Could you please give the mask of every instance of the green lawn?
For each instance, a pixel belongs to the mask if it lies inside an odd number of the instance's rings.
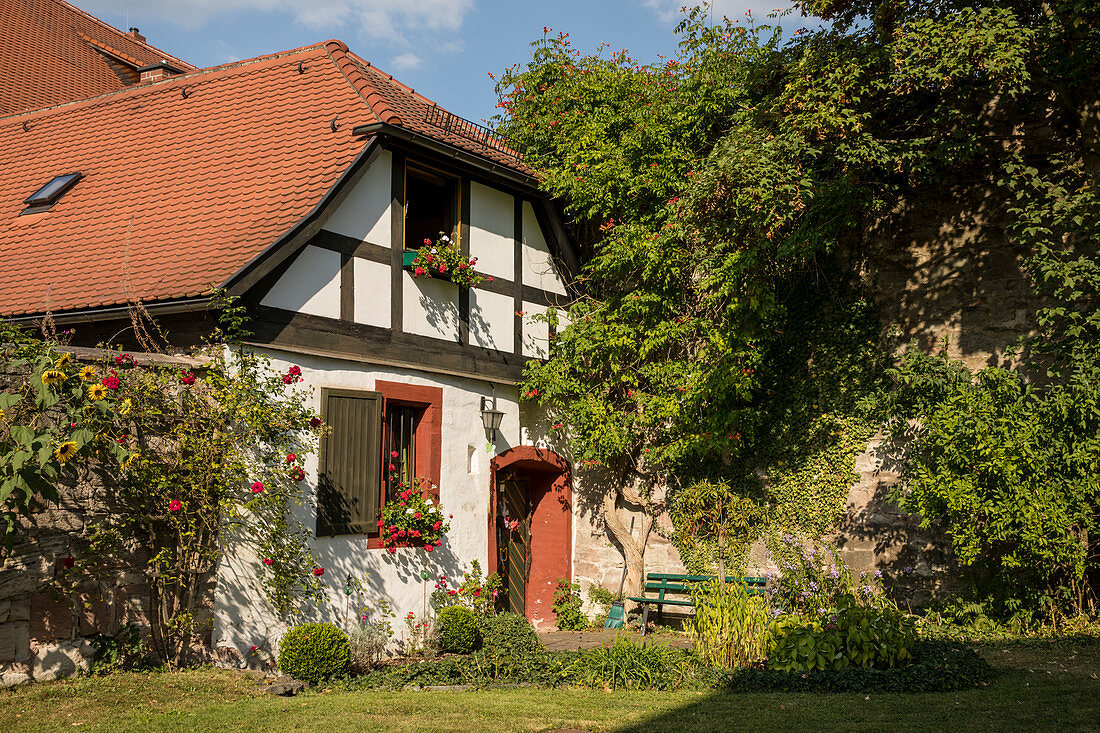
[[[227,671],[196,670],[173,673],[126,674],[37,685],[0,693],[0,730],[7,731],[176,731],[311,731],[317,733],[347,731],[535,731],[564,728],[598,731],[653,731],[661,733],[722,730],[861,731],[991,731],[1020,730],[1100,731],[1100,639],[1083,639],[983,645],[982,652],[999,673],[990,686],[958,693],[908,695],[659,693],[631,693],[584,690],[513,689],[472,692],[321,692],[290,698],[256,697],[253,682]]]

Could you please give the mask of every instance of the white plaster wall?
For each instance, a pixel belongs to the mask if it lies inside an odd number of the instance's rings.
[[[341,257],[339,253],[307,245],[283,275],[261,301],[262,305],[332,318],[340,318],[340,267]]]
[[[514,351],[515,338],[514,327],[514,297],[485,291],[474,288],[470,290],[470,339],[473,344],[510,353]]]
[[[371,261],[360,258],[353,258],[354,299],[354,322],[387,328],[391,327],[391,265]]]
[[[476,269],[481,273],[510,280],[514,279],[515,229],[514,199],[511,195],[471,181],[470,224],[470,255],[478,259]]]
[[[529,202],[523,202],[522,234],[523,244],[522,249],[523,259],[522,268],[523,284],[562,295],[567,293],[551,257],[548,245],[532,206]]]
[[[394,627],[399,636],[406,630],[402,618],[411,611],[421,617],[437,576],[460,577],[475,558],[488,573],[496,569],[488,563],[488,503],[490,458],[518,444],[519,430],[518,394],[514,389],[496,388],[497,407],[505,413],[497,444],[488,451],[480,410],[480,397],[490,395],[489,385],[482,381],[348,362],[332,359],[267,351],[274,369],[284,371],[291,365],[301,366],[304,386],[313,390],[308,402],[319,412],[321,387],[373,390],[377,379],[443,388],[440,504],[445,512],[454,516],[442,546],[432,553],[405,548],[392,555],[382,549],[368,549],[365,535],[312,539],[312,549],[325,572],[322,578],[329,602],[308,608],[299,621],[330,621],[346,628],[356,620],[359,603],[376,609],[381,601],[388,601],[397,615]],[[272,652],[287,626],[266,603],[261,586],[263,564],[248,547],[228,546],[219,567],[215,606],[214,647],[233,647],[244,655],[253,644]],[[360,598],[348,600],[342,591],[348,574],[356,578],[368,589]],[[294,507],[295,516],[312,531],[316,525],[312,506]],[[311,454],[304,463],[309,485],[316,486],[317,455]],[[419,575],[426,568],[433,578],[426,583]]]
[[[460,341],[458,309],[459,287],[445,280],[433,278],[414,278],[407,272],[403,272],[402,298],[403,302],[403,328],[405,332],[456,342]]]
[[[544,358],[548,355],[549,339],[549,324],[545,322],[537,322],[533,320],[532,316],[546,313],[546,307],[524,301],[523,306],[524,313],[522,330],[523,344],[522,353],[526,356]]]
[[[390,247],[391,231],[391,218],[390,214],[392,157],[388,151],[382,151],[358,183],[324,225],[323,229],[379,245]]]

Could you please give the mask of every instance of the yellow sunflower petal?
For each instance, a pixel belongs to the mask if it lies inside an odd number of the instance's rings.
[[[63,381],[67,378],[64,372],[54,369],[46,370],[42,373],[42,382],[45,384],[50,384]]]
[[[72,358],[72,353],[64,353],[58,360],[55,366],[59,369],[71,362]]]
[[[94,367],[89,365],[82,368],[79,372],[79,377],[85,381],[95,381],[98,376]]]

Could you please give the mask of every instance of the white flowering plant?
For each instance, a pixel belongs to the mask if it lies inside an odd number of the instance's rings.
[[[422,548],[429,553],[442,544],[442,540],[449,528],[449,520],[433,497],[436,488],[426,479],[419,479],[411,486],[398,482],[395,475],[394,484],[398,490],[396,501],[388,501],[383,507],[377,525],[379,529],[382,545],[391,553],[396,553],[397,548],[404,547]]]
[[[449,280],[462,287],[475,287],[487,280],[492,281],[491,277],[487,278],[476,272],[474,268],[478,258],[464,258],[459,247],[448,235],[441,233],[436,242],[426,238],[411,265],[411,269],[413,277],[440,277]]]

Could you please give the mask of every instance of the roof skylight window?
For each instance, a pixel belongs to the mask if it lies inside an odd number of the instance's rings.
[[[77,172],[58,176],[53,178],[24,201],[29,207],[20,213],[24,214],[45,211],[54,205],[60,198],[67,191],[81,179],[82,173]]]

